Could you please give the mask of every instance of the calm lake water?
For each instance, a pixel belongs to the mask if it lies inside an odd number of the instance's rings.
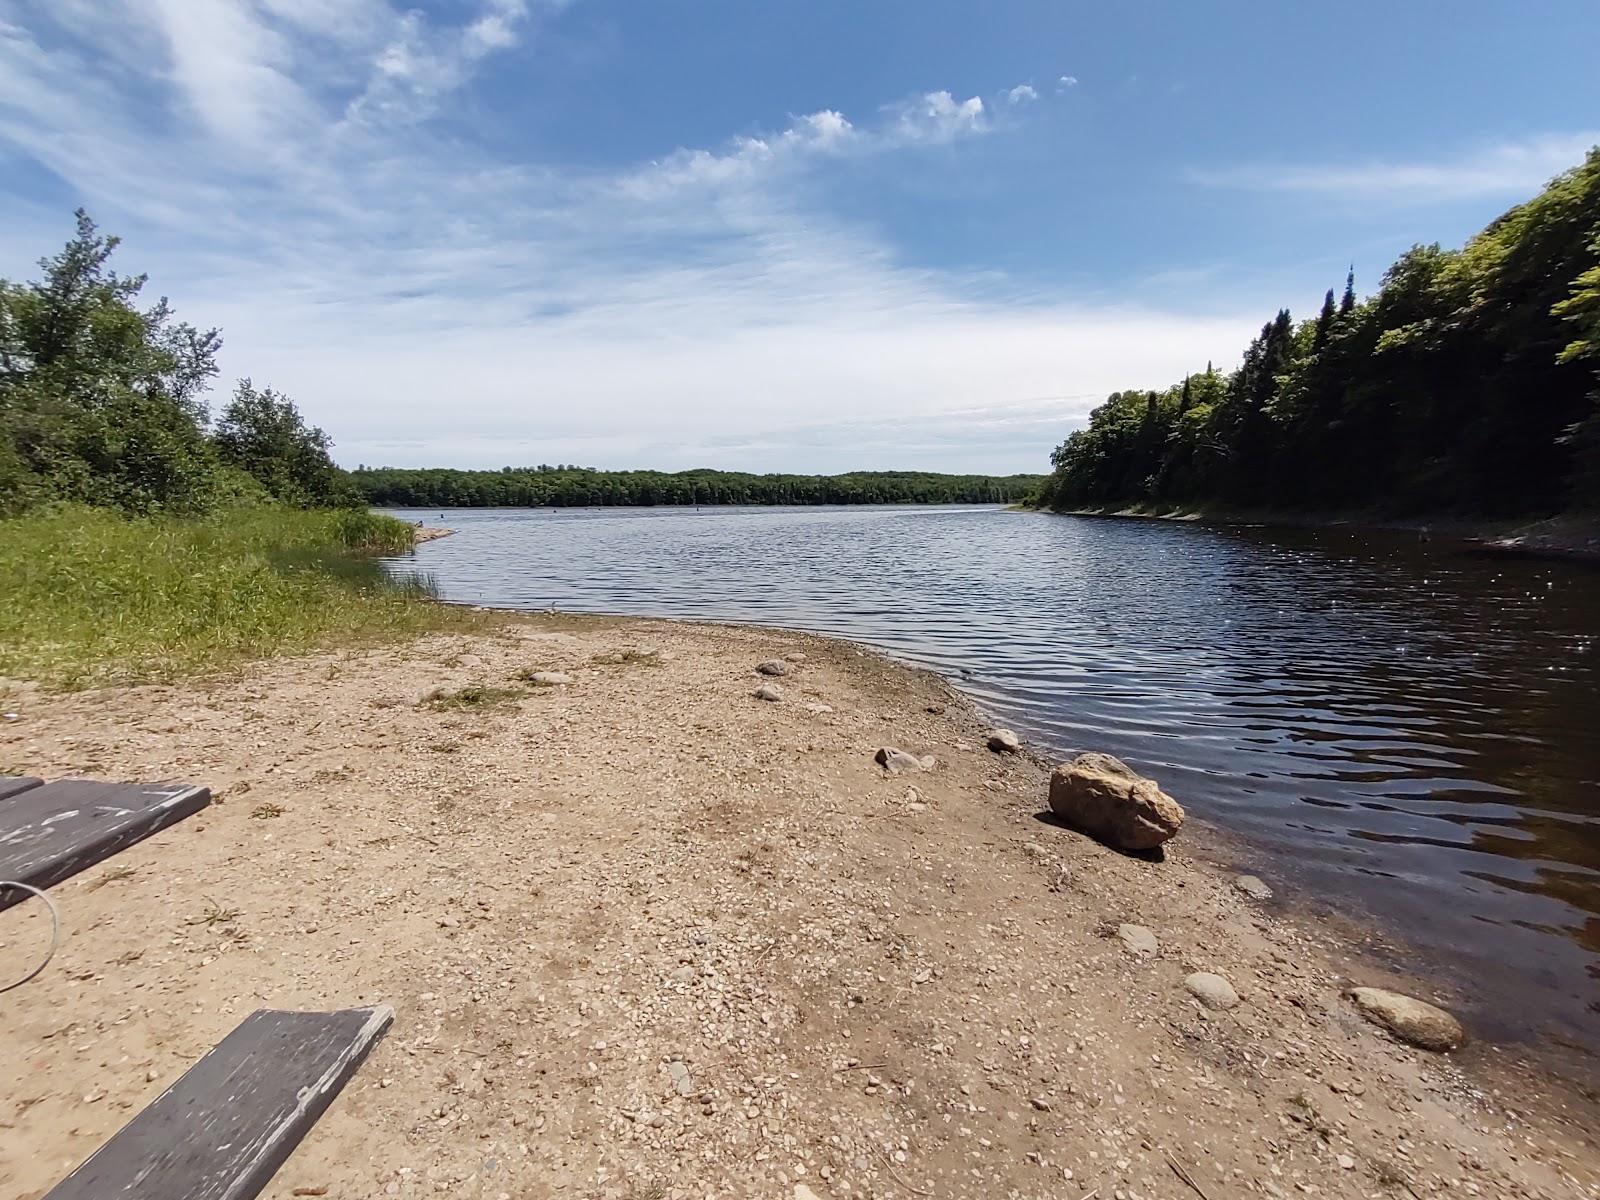
[[[1213,526],[1011,513],[992,508],[823,508],[815,509],[449,510],[397,511],[459,530],[393,565],[431,573],[444,599],[492,605],[768,623],[848,636],[946,674],[996,717],[1054,753],[1107,750],[1159,779],[1191,812],[1253,843],[1252,869],[1283,893],[1379,921],[1420,952],[1414,970],[1450,969],[1480,1031],[1570,1046],[1593,1073],[1600,1048],[1600,570],[1585,565],[1490,557],[1414,535]]]

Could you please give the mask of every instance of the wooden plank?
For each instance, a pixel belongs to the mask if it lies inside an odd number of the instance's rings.
[[[354,1074],[393,1019],[392,1008],[381,1006],[325,1013],[264,1010],[254,1013],[47,1195],[44,1200],[249,1200],[262,1190]]]
[[[210,802],[210,789],[181,784],[120,784],[78,780],[62,780],[24,791],[0,804],[0,879],[20,881],[44,890],[207,806]],[[15,888],[0,892],[0,910],[22,901],[27,895]]]
[[[17,795],[25,791],[41,786],[43,781],[35,777],[0,775],[0,800]]]

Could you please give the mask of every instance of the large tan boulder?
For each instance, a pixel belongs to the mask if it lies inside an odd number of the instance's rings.
[[[1466,1034],[1456,1018],[1444,1010],[1420,1000],[1382,989],[1367,987],[1355,987],[1347,994],[1364,1017],[1386,1029],[1396,1038],[1420,1048],[1436,1051],[1452,1050],[1464,1044]]]
[[[1155,781],[1141,776],[1115,757],[1102,753],[1087,753],[1057,767],[1050,780],[1049,801],[1053,811],[1069,823],[1123,850],[1152,850],[1176,835],[1186,816],[1178,802],[1160,790]]]

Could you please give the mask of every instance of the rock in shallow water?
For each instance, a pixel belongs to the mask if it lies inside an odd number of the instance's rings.
[[[1087,753],[1057,767],[1050,780],[1049,801],[1053,811],[1073,825],[1123,850],[1151,850],[1176,835],[1186,816],[1181,806],[1152,780],[1139,775],[1120,760],[1104,753]]]
[[[1021,749],[1021,744],[1017,736],[1013,731],[1006,729],[994,729],[987,736],[987,748],[997,753],[1018,753]]]
[[[1459,1022],[1449,1013],[1431,1004],[1387,990],[1367,987],[1350,989],[1349,996],[1363,1016],[1386,1029],[1399,1040],[1420,1048],[1437,1051],[1453,1050],[1465,1042],[1465,1033]]]
[[[1197,998],[1205,1008],[1215,1010],[1226,1010],[1235,1007],[1239,1002],[1239,996],[1231,984],[1221,976],[1206,972],[1197,972],[1185,977],[1184,984],[1188,991]]]

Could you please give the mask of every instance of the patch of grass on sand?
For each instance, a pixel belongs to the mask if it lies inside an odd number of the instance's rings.
[[[524,697],[527,693],[521,688],[498,687],[483,685],[471,685],[455,691],[444,693],[427,701],[431,707],[441,710],[480,710],[504,707]]]
[[[659,651],[626,648],[607,652],[594,656],[591,660],[593,664],[600,666],[619,666],[640,665],[659,668],[664,663]]]
[[[427,580],[390,578],[372,556],[410,550],[413,531],[403,522],[362,511],[303,511],[263,506],[228,510],[201,519],[131,518],[104,510],[72,507],[0,521],[0,578],[5,581],[0,613],[0,675],[68,688],[108,683],[156,682],[221,670],[272,655],[400,640],[435,630],[472,631],[489,625],[489,615],[433,603]]]

